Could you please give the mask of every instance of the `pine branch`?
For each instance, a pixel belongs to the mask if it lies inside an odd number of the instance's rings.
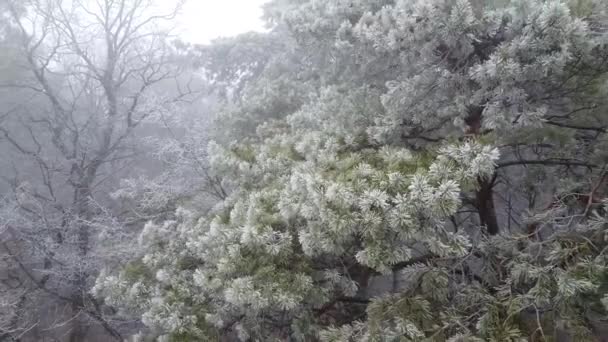
[[[586,162],[574,160],[566,159],[557,159],[535,160],[529,160],[523,159],[521,160],[509,161],[501,162],[497,163],[496,167],[497,169],[514,166],[536,165],[551,166],[565,166],[572,167],[570,166],[581,167],[585,167],[591,169],[598,168],[598,165]]]

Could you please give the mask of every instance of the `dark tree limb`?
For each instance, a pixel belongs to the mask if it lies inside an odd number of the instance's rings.
[[[579,130],[586,130],[593,131],[601,133],[607,133],[608,131],[606,127],[602,127],[584,126],[580,125],[563,123],[554,121],[547,121],[545,122],[549,125]]]
[[[497,163],[496,167],[497,169],[514,166],[536,165],[553,166],[565,166],[572,167],[570,166],[581,167],[585,167],[591,169],[598,168],[598,165],[581,161],[574,160],[568,159],[557,159],[535,160],[530,160],[522,159],[520,160],[509,161],[501,162]]]

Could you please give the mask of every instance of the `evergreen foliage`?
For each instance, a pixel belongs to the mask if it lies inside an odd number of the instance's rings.
[[[608,211],[606,113],[608,42],[606,8],[602,1],[518,0],[482,4],[466,0],[273,0],[265,9],[273,31],[221,41],[197,51],[205,57],[207,70],[227,94],[225,108],[219,115],[216,142],[209,143],[208,156],[213,174],[221,178],[228,195],[208,213],[185,203],[172,220],[148,222],[139,240],[143,254],[120,272],[105,272],[93,290],[110,304],[139,314],[153,333],[177,341],[217,340],[226,336],[246,341],[553,341],[562,333],[577,341],[589,341],[598,333],[608,305]],[[389,289],[375,289],[372,284],[378,279],[390,284]],[[253,51],[245,56],[234,51]]]

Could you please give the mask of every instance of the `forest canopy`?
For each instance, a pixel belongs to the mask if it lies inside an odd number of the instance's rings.
[[[39,58],[29,58],[37,88],[50,102],[50,122],[75,115],[70,109],[86,105],[72,92],[50,92],[55,81],[77,90],[97,81],[94,94],[104,102],[94,119],[43,132],[71,168],[67,184],[73,184],[75,205],[69,209],[51,200],[57,222],[48,224],[36,192],[19,184],[0,221],[14,241],[4,242],[8,262],[21,260],[10,251],[22,243],[49,269],[69,269],[71,294],[67,300],[117,340],[131,334],[116,323],[133,319],[142,323],[137,339],[167,341],[595,341],[608,335],[608,7],[603,0],[272,0],[263,7],[269,31],[219,39],[207,45],[167,44],[161,39],[126,38],[120,23],[132,28],[120,7],[107,7],[100,27],[108,33],[106,63],[99,64],[75,42],[68,17],[49,22],[68,43],[56,45],[78,59],[67,79],[48,79]],[[101,193],[112,193],[97,204],[93,186],[107,159],[124,158],[142,143],[162,163],[163,173],[146,179],[129,174]],[[214,120],[199,130],[189,123],[173,129],[168,122],[194,92],[188,74],[197,75],[203,95],[214,100],[204,105]],[[47,159],[42,158],[35,130],[26,145],[1,126],[0,141],[48,172]],[[65,288],[51,272],[26,274],[32,287],[52,291]],[[167,129],[170,137],[137,139],[139,124]],[[21,223],[34,235],[44,226],[50,237],[38,242],[14,232]],[[90,261],[88,269],[62,263],[62,256],[75,254]],[[64,144],[99,126],[85,141],[92,148]],[[15,22],[28,11],[12,6],[9,12]],[[111,245],[120,255],[94,252]],[[40,256],[40,243],[55,246]],[[54,196],[46,177],[40,186]],[[63,241],[73,235],[72,252]],[[60,237],[48,225],[60,225]],[[198,109],[190,103],[184,116]],[[145,41],[148,53],[137,53]],[[133,51],[121,45],[133,41]],[[34,41],[25,42],[32,54]]]

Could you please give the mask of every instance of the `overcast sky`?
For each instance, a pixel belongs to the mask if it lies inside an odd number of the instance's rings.
[[[264,29],[263,23],[260,18],[262,15],[261,5],[269,0],[187,0],[186,4],[178,20],[178,28],[177,32],[183,40],[195,43],[206,43],[215,38],[222,36],[232,36],[241,33],[253,30],[260,31]]]

